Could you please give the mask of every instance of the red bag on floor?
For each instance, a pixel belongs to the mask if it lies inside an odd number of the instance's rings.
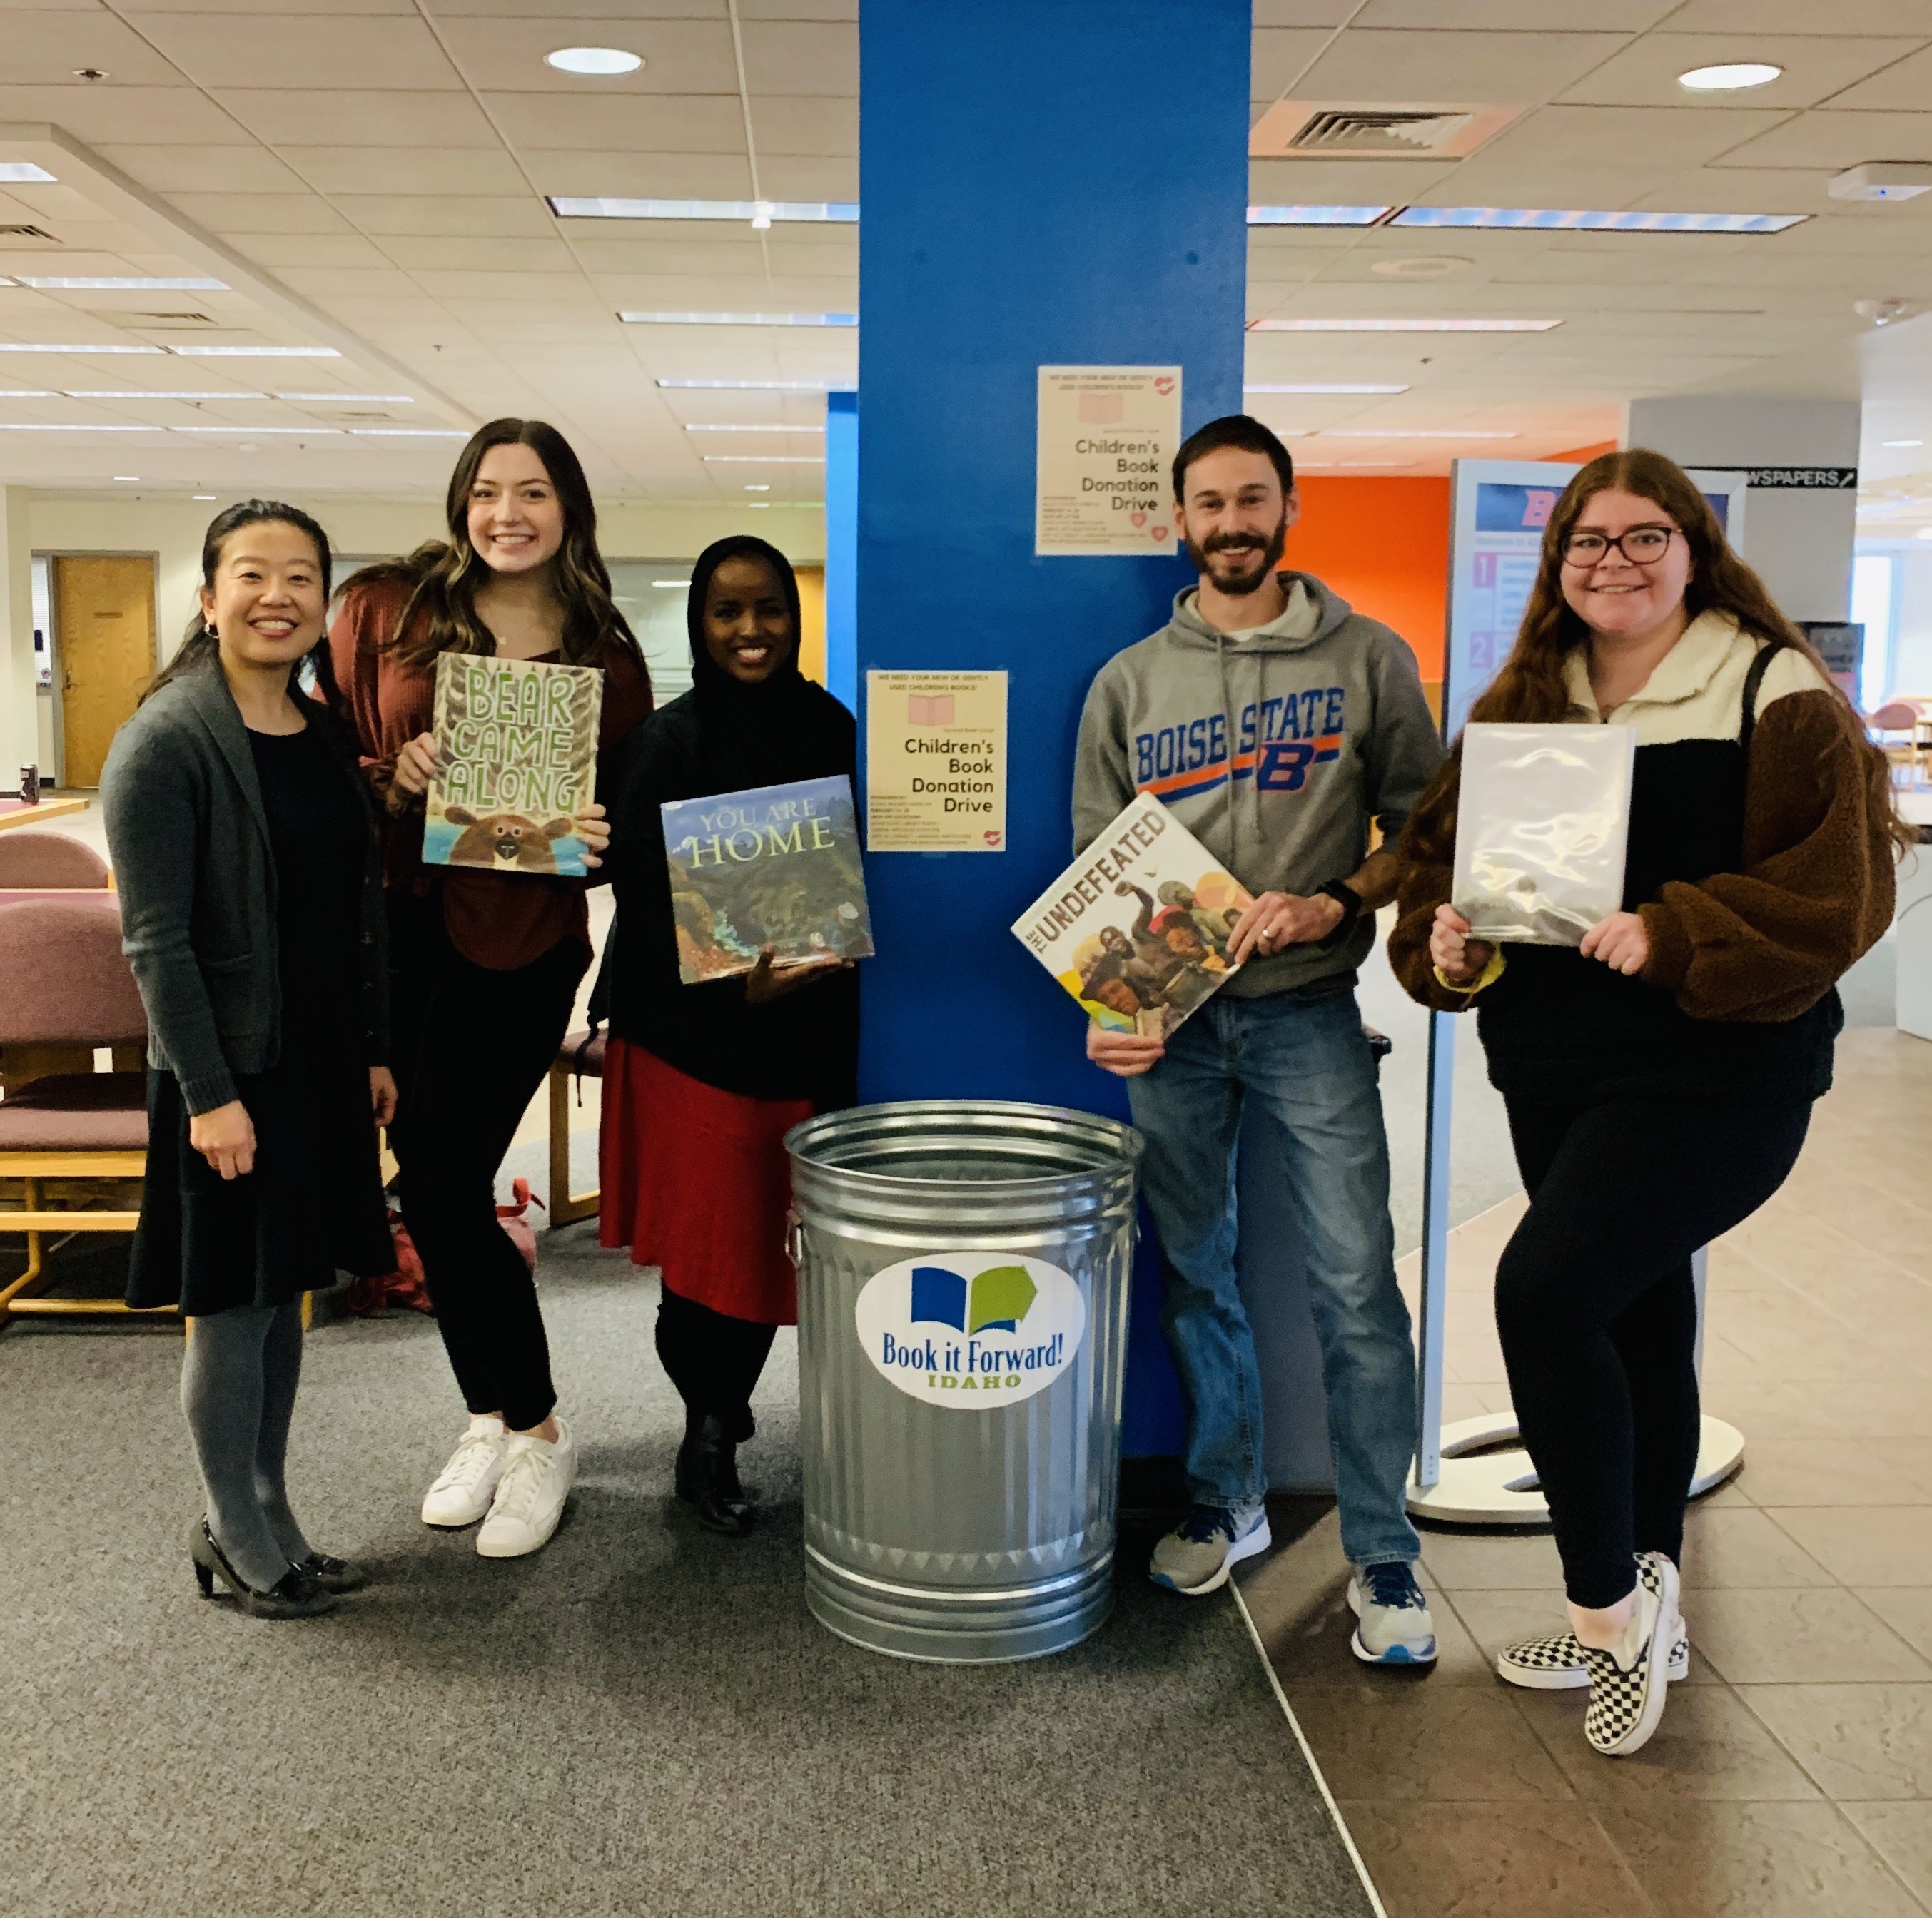
[[[388,1218],[397,1256],[396,1269],[376,1278],[356,1278],[351,1281],[346,1301],[346,1309],[354,1314],[369,1315],[400,1308],[434,1314],[419,1255],[399,1212],[391,1211]],[[525,1215],[532,1203],[543,1206],[544,1201],[532,1194],[527,1180],[519,1177],[513,1182],[514,1204],[496,1207],[499,1221],[533,1273],[537,1257],[534,1229]]]

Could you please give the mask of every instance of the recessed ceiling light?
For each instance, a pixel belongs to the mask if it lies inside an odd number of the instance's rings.
[[[1407,385],[1388,384],[1308,382],[1244,383],[1244,393],[1306,394],[1361,395],[1396,395],[1410,391]]]
[[[620,310],[616,316],[625,324],[856,328],[858,315],[850,313],[763,313],[655,311]]]
[[[1744,234],[1774,234],[1801,223],[1812,216],[1802,214],[1568,210],[1471,207],[1412,206],[1402,210],[1388,223],[1390,228],[1484,229]]]
[[[1917,537],[1922,539],[1932,540],[1932,526],[1926,526],[1918,529]]]
[[[832,382],[794,380],[676,379],[658,378],[654,382],[659,389],[698,390],[768,391],[824,393],[832,390]]]
[[[654,580],[650,583],[654,588],[664,589],[687,589],[692,583],[688,578],[680,580]]]
[[[125,343],[40,343],[0,342],[0,352],[86,355],[124,354],[161,355],[165,349],[158,346]]]
[[[140,484],[140,476],[128,475],[114,475],[114,478],[117,483]]]
[[[767,455],[706,455],[702,457],[705,463],[826,463],[823,456]]]
[[[772,502],[760,500],[745,502],[748,509],[756,510],[769,510]],[[1924,536],[1932,538],[1932,529],[1928,529]]]
[[[17,183],[53,182],[57,177],[34,163],[23,162],[0,162],[0,182]]]
[[[197,495],[190,496],[192,499],[197,502],[212,502],[219,496],[215,495]]]
[[[1370,206],[1288,205],[1250,205],[1246,210],[1246,223],[1252,226],[1366,226],[1373,225],[1391,211],[1388,205]]]
[[[800,202],[546,196],[550,208],[557,217],[642,220],[753,221],[764,217],[780,223],[854,223],[859,216],[856,202]]]
[[[769,483],[746,484],[743,490],[748,493],[760,493],[767,492],[771,490]]]
[[[48,290],[126,290],[129,291],[229,290],[227,283],[211,277],[116,276],[70,276],[54,277],[15,275],[18,284],[30,288]]]
[[[1923,445],[1925,442],[1921,439],[1906,439],[1886,441],[1881,443],[1886,448],[1917,448]]]
[[[1762,62],[1740,62],[1702,66],[1679,74],[1678,84],[1694,91],[1724,91],[1746,89],[1767,84],[1780,76],[1784,69],[1775,64]]]
[[[580,76],[612,76],[637,71],[644,63],[642,57],[626,50],[608,47],[573,46],[555,49],[545,55],[545,63],[556,70]]]
[[[1468,257],[1444,256],[1401,256],[1371,262],[1370,271],[1381,276],[1406,280],[1438,279],[1452,276],[1475,263]]]
[[[1262,331],[1430,333],[1538,333],[1550,331],[1564,323],[1560,319],[1519,319],[1478,318],[1399,318],[1348,319],[1299,318],[1294,319],[1265,319],[1250,322],[1248,331]]]
[[[200,357],[308,358],[314,358],[341,357],[337,349],[320,347],[275,346],[202,346],[182,345],[171,349],[176,355]]]
[[[773,423],[687,423],[684,429],[688,432],[744,432],[788,433],[822,433],[826,430],[822,424],[806,424],[779,422]]]

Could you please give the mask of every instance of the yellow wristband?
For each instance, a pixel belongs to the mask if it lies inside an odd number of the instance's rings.
[[[1461,984],[1448,978],[1439,966],[1432,968],[1436,979],[1445,990],[1469,997],[1490,985],[1501,975],[1504,968],[1504,956],[1500,945],[1492,948],[1491,955],[1481,974],[1472,982]]]

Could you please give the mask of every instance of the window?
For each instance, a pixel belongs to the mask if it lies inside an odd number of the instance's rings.
[[[1894,589],[1895,561],[1890,553],[1872,553],[1857,555],[1853,562],[1850,619],[1864,627],[1864,645],[1859,685],[1859,703],[1866,713],[1877,710],[1892,690]]]

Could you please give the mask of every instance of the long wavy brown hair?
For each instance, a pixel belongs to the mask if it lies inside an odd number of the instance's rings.
[[[1553,723],[1562,721],[1570,704],[1564,664],[1568,655],[1589,639],[1589,628],[1563,596],[1563,552],[1568,537],[1591,500],[1606,490],[1625,492],[1657,505],[1682,532],[1692,562],[1684,604],[1691,619],[1711,610],[1730,616],[1744,631],[1773,646],[1793,649],[1809,661],[1834,693],[1863,748],[1870,812],[1899,847],[1916,844],[1916,830],[1900,820],[1893,799],[1888,761],[1865,733],[1862,719],[1806,636],[1778,608],[1756,572],[1732,550],[1708,501],[1682,466],[1653,449],[1635,448],[1601,454],[1583,466],[1564,488],[1544,529],[1537,574],[1512,652],[1468,715],[1477,721]],[[1460,757],[1460,739],[1411,817],[1404,838],[1419,856],[1436,856],[1454,841]]]
[[[536,453],[556,490],[564,518],[563,541],[552,563],[554,585],[565,611],[560,654],[567,664],[596,665],[609,644],[627,647],[642,661],[637,640],[614,600],[610,576],[598,548],[595,504],[581,464],[565,437],[546,421],[506,417],[488,423],[474,434],[458,457],[448,484],[445,507],[449,539],[426,542],[405,558],[365,566],[344,585],[345,594],[374,580],[401,581],[411,590],[388,645],[410,666],[428,667],[443,652],[493,656],[496,643],[476,611],[476,592],[488,579],[490,570],[472,545],[468,531],[469,500],[482,461],[491,448],[507,444],[527,446]]]

